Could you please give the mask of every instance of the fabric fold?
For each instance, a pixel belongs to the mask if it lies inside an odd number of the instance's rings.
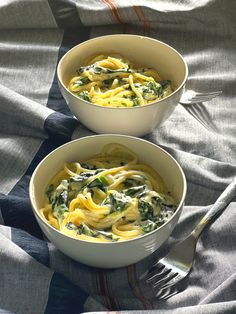
[[[0,4],[0,203],[0,312],[17,314],[94,313],[146,314],[151,313],[170,314],[229,314],[236,313],[235,288],[236,284],[235,247],[236,204],[233,200],[218,219],[199,238],[193,269],[181,292],[166,301],[158,301],[146,286],[140,284],[139,276],[178,241],[187,235],[203,216],[236,174],[235,105],[235,57],[236,39],[234,34],[236,24],[235,14],[236,2],[230,1],[226,4],[219,0],[185,1],[166,1],[80,0],[40,0],[34,1],[4,0]],[[175,158],[183,169],[187,179],[187,197],[179,222],[167,242],[149,257],[130,267],[111,270],[92,268],[74,261],[60,252],[53,244],[49,243],[41,231],[33,214],[29,198],[29,184],[33,171],[42,159],[54,149],[71,140],[95,134],[74,118],[60,92],[56,75],[56,68],[59,60],[72,47],[90,38],[118,33],[130,33],[149,37],[163,41],[177,49],[185,58],[189,68],[189,76],[186,87],[200,92],[222,90],[222,94],[213,100],[186,110],[178,105],[169,119],[160,127],[143,138],[161,146]],[[149,61],[143,55],[144,64]]]

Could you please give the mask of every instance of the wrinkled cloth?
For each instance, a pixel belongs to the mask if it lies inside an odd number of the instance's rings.
[[[236,313],[236,214],[236,199],[231,200],[223,213],[200,237],[193,269],[187,281],[180,287],[182,291],[167,300],[157,300],[137,278],[157,259],[161,257],[178,241],[189,233],[236,175],[236,97],[235,93],[236,39],[235,35],[236,19],[236,2],[215,0],[188,1],[108,0],[99,1],[71,0],[49,0],[27,1],[5,0],[0,2],[0,216],[0,313],[17,313],[21,314],[106,312],[117,313],[172,313],[207,314]],[[223,94],[207,103],[184,107],[179,104],[169,119],[161,126],[143,138],[164,148],[179,162],[186,176],[188,187],[186,200],[180,220],[167,243],[151,256],[134,265],[114,270],[97,269],[80,264],[61,253],[53,244],[46,241],[34,217],[29,200],[28,187],[31,176],[38,163],[52,150],[73,139],[94,134],[73,117],[60,93],[56,76],[56,67],[62,56],[75,45],[95,36],[121,33],[139,34],[161,40],[174,47],[184,56],[189,68],[189,75],[186,88],[201,92],[221,90]]]

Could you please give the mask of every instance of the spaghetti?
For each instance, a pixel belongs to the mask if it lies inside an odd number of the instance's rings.
[[[71,92],[82,99],[101,106],[110,107],[129,107],[142,106],[161,99],[171,94],[173,90],[172,89],[170,80],[162,80],[156,70],[148,68],[137,68],[129,61],[119,56],[114,56],[98,55],[77,70],[77,76],[73,77],[69,83],[68,88]]]
[[[118,241],[122,241],[141,236],[154,230],[168,220],[174,212],[176,208],[175,201],[166,190],[165,186],[162,179],[151,167],[139,162],[138,157],[124,146],[119,144],[112,143],[107,145],[102,149],[101,153],[81,163],[77,162],[65,164],[63,169],[53,178],[47,188],[44,207],[41,209],[41,213],[52,226],[59,230],[64,234],[84,240],[101,242]]]

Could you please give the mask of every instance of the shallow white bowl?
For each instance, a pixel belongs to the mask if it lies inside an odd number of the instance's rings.
[[[168,238],[177,223],[180,216],[186,195],[186,181],[185,176],[181,168],[172,156],[161,148],[147,141],[133,137],[121,135],[96,135],[78,139],[63,145],[52,152],[42,160],[35,170],[31,178],[29,191],[33,212],[42,230],[50,241],[62,252],[75,260],[91,266],[106,268],[115,268],[129,265],[137,262],[149,255],[161,246]],[[95,154],[100,152],[101,148],[106,144],[115,142],[125,145],[135,152],[143,162],[151,166],[161,175],[170,191],[178,202],[178,208],[170,219],[160,227],[152,232],[135,239],[122,242],[100,243],[95,243],[73,238],[65,235],[52,227],[41,215],[39,210],[43,205],[45,195],[46,187],[53,176],[62,168],[64,163],[76,161],[90,157]]]
[[[57,71],[58,81],[61,92],[71,111],[84,125],[93,131],[99,133],[115,133],[139,136],[146,134],[152,131],[169,117],[177,106],[183,92],[188,75],[188,68],[184,59],[175,49],[160,41],[146,37],[135,35],[111,35],[99,37],[86,41],[76,46],[70,50],[63,56],[58,65]],[[131,108],[116,108],[102,107],[80,99],[67,89],[68,84],[71,78],[76,75],[76,71],[88,57],[107,52],[117,53],[127,58],[140,66],[153,68],[157,70],[162,79],[170,79],[175,90],[172,94],[163,99],[144,106],[138,106]]]

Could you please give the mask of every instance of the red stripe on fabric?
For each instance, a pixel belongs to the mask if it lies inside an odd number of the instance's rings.
[[[96,278],[96,282],[98,294],[102,296],[104,299],[104,303],[107,309],[112,310],[118,310],[120,309],[118,301],[114,296],[112,293],[110,286],[108,277],[108,273],[104,271],[98,270]]]
[[[108,288],[110,300],[113,309],[120,310],[120,305],[118,300],[114,295],[112,287],[112,282],[111,278],[112,279],[109,275],[109,273],[107,273],[106,279],[106,283]]]
[[[127,267],[127,276],[130,287],[132,289],[133,293],[139,300],[142,304],[144,309],[146,310],[150,310],[153,309],[153,305],[152,304],[143,294],[139,286],[138,280],[136,274],[136,270],[135,265],[131,265]]]
[[[144,14],[142,9],[141,8],[138,4],[140,1],[128,0],[128,1],[132,6],[139,20],[143,25],[143,33],[144,35],[148,35],[150,31],[150,24],[149,20],[147,20]]]
[[[104,304],[107,309],[111,309],[110,305],[110,301],[108,296],[106,292],[106,287],[104,283],[103,272],[99,270],[97,271],[96,280],[96,285],[97,287],[98,295],[102,297],[104,301]]]
[[[112,0],[102,0],[109,8],[114,19],[114,20],[123,26],[123,32],[126,32],[126,26],[127,26],[125,22],[123,21],[121,16],[118,10],[118,9],[115,4]]]
[[[140,6],[136,5],[133,6],[133,7],[140,21],[141,23],[142,21],[143,27],[143,31],[146,36],[148,34],[150,29],[150,25],[149,21],[145,18],[144,14]]]

